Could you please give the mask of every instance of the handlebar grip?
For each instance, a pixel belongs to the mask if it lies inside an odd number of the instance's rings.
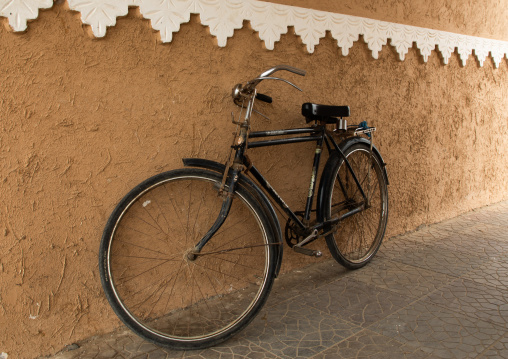
[[[256,94],[256,99],[257,99],[264,102],[268,103],[272,103],[272,97],[259,93]]]

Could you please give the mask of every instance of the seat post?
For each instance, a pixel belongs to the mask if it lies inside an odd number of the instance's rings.
[[[340,117],[337,121],[336,125],[336,129],[339,131],[347,131],[347,120]]]
[[[309,219],[310,221],[310,216],[314,194],[316,186],[316,182],[320,159],[321,154],[326,131],[326,127],[322,125],[321,134],[321,138],[317,140],[317,144],[315,152],[314,160],[309,188],[309,191],[306,204],[304,218],[304,224],[308,225]]]

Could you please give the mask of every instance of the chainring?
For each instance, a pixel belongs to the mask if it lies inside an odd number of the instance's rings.
[[[290,248],[294,247],[297,244],[303,239],[303,233],[301,233],[301,231],[291,218],[288,218],[285,228],[285,238],[286,242]],[[294,213],[303,220],[303,213],[299,212]]]

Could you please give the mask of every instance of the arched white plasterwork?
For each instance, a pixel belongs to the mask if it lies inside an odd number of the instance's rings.
[[[162,42],[171,42],[174,33],[179,31],[181,24],[190,21],[190,14],[198,14],[203,25],[208,26],[211,34],[216,37],[219,46],[225,47],[228,38],[233,36],[235,29],[241,29],[245,20],[249,21],[253,29],[258,32],[267,49],[272,50],[282,34],[286,34],[289,26],[293,27],[310,54],[329,30],[345,57],[361,34],[371,51],[373,57],[377,59],[382,47],[389,44],[394,47],[402,60],[415,42],[425,62],[437,47],[446,65],[456,48],[463,66],[473,52],[482,67],[489,53],[497,68],[504,58],[508,58],[508,42],[458,34],[418,27],[292,6],[282,5],[256,0],[67,0],[70,8],[81,13],[81,18],[84,23],[90,25],[95,36],[100,37],[105,36],[107,27],[116,25],[116,17],[127,15],[129,6],[138,6],[143,17],[150,20],[152,27],[160,33]],[[14,31],[24,31],[28,20],[37,18],[39,9],[52,7],[52,0],[0,0],[0,16],[7,17]]]

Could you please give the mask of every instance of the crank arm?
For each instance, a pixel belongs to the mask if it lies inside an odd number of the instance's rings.
[[[318,257],[318,258],[322,256],[322,252],[318,250],[314,250],[307,248],[300,247],[294,246],[293,249],[295,252],[306,255],[311,256]]]

